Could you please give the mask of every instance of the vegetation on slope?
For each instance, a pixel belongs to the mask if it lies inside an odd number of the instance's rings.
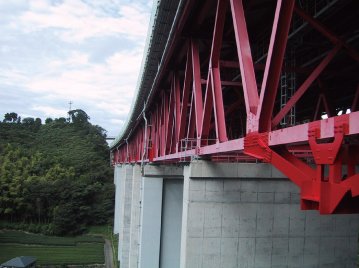
[[[41,119],[26,118],[22,120],[14,113],[7,113],[0,125],[0,219],[11,222],[5,227],[59,235],[72,235],[82,233],[88,225],[94,225],[103,224],[111,221],[113,213],[114,192],[112,180],[112,171],[109,164],[105,130],[98,126],[90,124],[88,115],[83,110],[74,110],[69,112],[70,120],[63,118],[54,119],[48,118],[43,125]]]

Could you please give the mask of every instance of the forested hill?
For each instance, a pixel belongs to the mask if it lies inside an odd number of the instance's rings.
[[[106,141],[106,131],[99,126],[90,124],[88,115],[83,110],[71,110],[69,114],[69,119],[61,118],[54,119],[48,118],[43,124],[39,118],[26,118],[22,119],[15,113],[6,113],[0,125],[0,220],[9,222],[13,225],[20,226],[31,231],[60,235],[82,233],[88,225],[104,224],[110,221],[113,214],[114,193],[112,171],[109,165],[109,150]]]

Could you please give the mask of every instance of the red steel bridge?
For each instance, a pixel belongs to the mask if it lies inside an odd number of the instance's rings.
[[[141,163],[184,163],[196,158],[222,162],[266,162],[272,164],[301,189],[301,208],[305,210],[315,209],[324,214],[359,212],[359,29],[359,0],[230,0],[178,1],[160,1],[153,23],[152,33],[148,41],[148,49],[132,110],[123,131],[111,145],[112,164]]]

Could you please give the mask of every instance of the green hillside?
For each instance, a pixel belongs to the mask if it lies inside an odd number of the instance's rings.
[[[65,235],[72,235],[81,233],[90,225],[97,225],[112,222],[114,195],[112,179],[112,170],[109,165],[109,152],[106,140],[106,131],[99,126],[90,124],[88,115],[83,110],[74,110],[69,112],[70,120],[63,118],[52,119],[48,118],[43,125],[40,118],[19,118],[16,113],[7,113],[0,125],[0,220],[3,220],[3,227],[21,229],[48,234]]]

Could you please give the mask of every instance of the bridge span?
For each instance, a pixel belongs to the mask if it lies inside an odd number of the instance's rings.
[[[359,221],[359,24],[358,16],[359,2],[348,0],[158,0],[155,5],[136,97],[123,130],[111,145],[111,161],[115,168],[116,199],[115,218],[115,232],[119,234],[119,257],[122,267],[161,268],[224,267],[356,267]]]

